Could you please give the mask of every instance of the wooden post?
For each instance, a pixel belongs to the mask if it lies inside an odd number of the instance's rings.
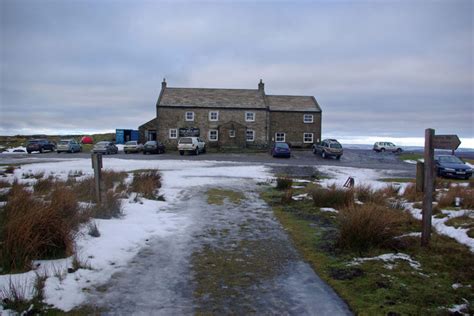
[[[432,207],[432,197],[434,185],[434,132],[436,132],[432,129],[426,129],[425,132],[424,164],[424,180],[423,193],[424,191],[423,199],[422,228],[421,245],[425,247],[429,246],[431,231]]]
[[[424,163],[420,161],[417,161],[416,168],[416,192],[423,192],[424,180]]]
[[[100,204],[101,202],[101,190],[102,192],[101,183],[101,179],[102,159],[102,154],[98,153],[94,153],[91,155],[92,161],[92,166],[94,170],[94,174],[96,193],[96,202]]]

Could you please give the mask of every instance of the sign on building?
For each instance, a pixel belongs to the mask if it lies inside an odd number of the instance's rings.
[[[200,129],[198,128],[179,128],[179,137],[199,137],[200,135]]]

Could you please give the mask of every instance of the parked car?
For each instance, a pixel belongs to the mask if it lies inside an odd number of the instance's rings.
[[[435,165],[436,171],[438,176],[443,177],[448,177],[468,179],[472,176],[473,169],[458,157],[451,155],[439,155],[435,157]]]
[[[205,141],[198,137],[183,137],[179,139],[178,144],[178,150],[180,154],[180,155],[184,155],[185,150],[186,151],[194,153],[197,155],[201,153],[205,153],[206,151],[206,146]]]
[[[283,142],[275,142],[272,147],[271,151],[271,155],[274,157],[283,157],[290,158],[291,156],[291,150],[288,144]]]
[[[165,151],[165,147],[161,142],[155,141],[148,141],[144,144],[143,153],[144,154],[149,154],[147,153],[153,154],[157,154],[164,153]]]
[[[118,149],[116,145],[113,142],[109,141],[103,141],[96,143],[93,147],[92,152],[95,153],[102,153],[107,155],[110,154],[116,154],[118,153]]]
[[[41,153],[46,150],[51,151],[55,151],[56,147],[55,143],[48,141],[50,140],[44,139],[33,139],[28,141],[27,146],[26,146],[28,154],[30,154],[35,151],[39,151]]]
[[[341,144],[335,139],[325,139],[318,144],[313,144],[312,149],[314,154],[320,154],[322,158],[334,157],[339,160],[343,154],[343,148]]]
[[[68,152],[72,153],[77,152],[81,152],[82,150],[82,146],[76,140],[72,139],[63,139],[65,140],[60,140],[57,145],[57,151],[58,155],[60,152]]]
[[[143,151],[144,146],[136,141],[129,141],[125,143],[124,147],[123,151],[124,149],[125,154],[127,154],[131,152],[138,152]]]
[[[373,147],[373,150],[377,152],[383,152],[388,151],[393,152],[400,153],[403,151],[401,147],[397,146],[394,143],[390,142],[376,142]]]

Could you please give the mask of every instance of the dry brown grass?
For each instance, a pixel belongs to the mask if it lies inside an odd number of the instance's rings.
[[[32,259],[39,259],[56,258],[71,254],[73,250],[73,232],[69,223],[63,217],[60,209],[56,208],[45,202],[35,198],[31,192],[27,191],[20,185],[14,185],[11,190],[3,214],[3,228],[1,234],[2,245],[1,252],[1,263],[6,271],[28,269]]]
[[[33,186],[34,191],[36,194],[40,194],[42,195],[50,193],[52,189],[55,184],[55,180],[54,176],[48,176],[50,177],[44,179],[40,178],[36,182]]]
[[[95,204],[90,211],[90,215],[95,218],[105,219],[116,218],[123,215],[122,203],[121,205],[120,195],[111,190],[109,190],[103,195],[101,204]]]
[[[74,177],[69,177],[68,183],[73,186],[79,200],[85,202],[95,202],[96,198],[95,187],[95,181],[94,177],[87,177],[78,182]],[[115,187],[120,188],[125,188],[124,180],[128,175],[124,172],[117,172],[108,170],[102,171],[102,181],[103,191],[109,191]]]
[[[9,174],[13,174],[15,169],[19,168],[19,167],[12,165],[10,165],[5,168],[5,173]]]
[[[290,188],[286,190],[285,191],[281,198],[281,203],[284,204],[288,204],[294,201],[293,200],[292,198],[293,196],[293,190],[290,186]]]
[[[308,188],[308,192],[312,197],[314,205],[318,207],[331,207],[335,208],[348,207],[354,203],[354,194],[353,190],[349,190],[338,188],[334,185],[326,189],[319,187],[313,186]]]
[[[290,177],[284,176],[278,176],[276,180],[277,185],[276,186],[277,189],[280,190],[286,190],[292,187],[293,181]]]
[[[10,182],[5,180],[0,179],[0,188],[7,188],[11,186]]]
[[[105,170],[103,171],[102,172],[102,180],[106,190],[114,189],[114,186],[119,185],[122,183],[127,176],[127,173],[123,172],[118,172],[111,170]]]
[[[472,188],[466,187],[457,186],[453,186],[446,192],[441,195],[438,201],[439,207],[455,207],[455,198],[457,197],[461,198],[461,207],[469,209],[474,209],[474,191]]]
[[[145,198],[150,199],[157,199],[158,195],[158,189],[161,188],[161,177],[160,173],[156,170],[150,170],[152,171],[138,172],[134,174],[132,183],[130,189],[131,192],[135,192]]]
[[[423,193],[421,192],[417,192],[416,189],[416,185],[414,184],[408,184],[405,189],[403,196],[405,198],[409,201],[414,202],[418,201],[422,201],[423,197]]]
[[[337,242],[337,246],[342,249],[355,250],[361,252],[366,251],[374,247],[383,246],[393,240],[393,238],[400,234],[400,227],[408,218],[404,212],[398,211],[371,203],[358,206],[353,205],[340,210],[338,217],[338,222],[340,230],[340,234]]]

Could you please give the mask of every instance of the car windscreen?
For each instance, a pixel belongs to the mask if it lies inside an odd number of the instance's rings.
[[[148,141],[144,144],[147,145],[156,145],[156,141]]]
[[[180,144],[192,144],[192,139],[190,138],[181,138],[179,141]]]
[[[68,145],[69,143],[69,141],[63,140],[64,141],[59,141],[59,144],[62,145]]]
[[[27,142],[29,143],[27,144],[36,144],[41,142],[38,140],[31,140]]]
[[[438,158],[439,162],[444,163],[455,163],[464,164],[464,162],[457,157],[455,156],[441,156],[439,157]]]
[[[135,145],[138,143],[135,141],[129,141],[124,144],[126,145]]]
[[[277,143],[276,142],[275,147],[279,148],[283,148],[288,149],[289,147],[287,143]]]
[[[340,144],[336,143],[332,143],[331,145],[330,143],[330,148],[332,148],[341,149],[342,147]]]
[[[106,146],[110,143],[109,142],[103,141],[101,142],[99,142],[95,145],[102,146]]]

